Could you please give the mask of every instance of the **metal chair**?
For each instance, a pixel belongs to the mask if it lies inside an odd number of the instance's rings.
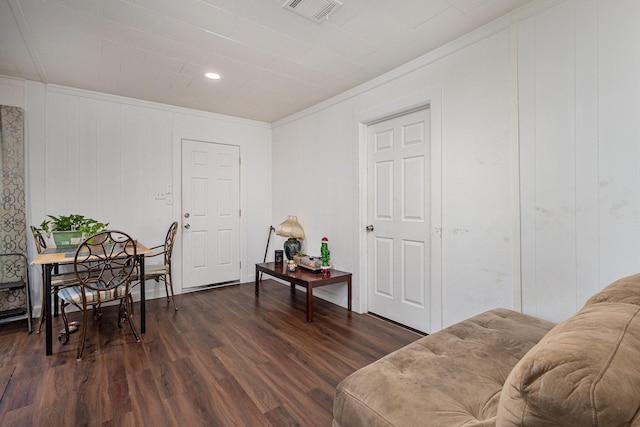
[[[58,290],[63,287],[68,286],[77,285],[76,275],[72,272],[68,273],[60,273],[57,264],[53,270],[51,278],[51,287],[54,298],[54,314],[58,315]],[[48,248],[45,239],[35,226],[31,226],[31,231],[34,239],[37,252],[39,254],[43,253]],[[45,289],[44,266],[42,266],[42,292],[41,290],[42,298],[40,316],[36,332],[40,334],[46,311],[44,310],[51,309],[45,305]]]
[[[28,333],[32,333],[31,305],[29,279],[27,260],[26,255],[19,253],[7,253],[5,254],[0,254],[0,290],[3,300],[2,308],[0,308],[0,323],[4,323],[16,320],[27,319]],[[22,298],[17,294],[24,291],[24,304],[21,303]]]
[[[137,342],[141,341],[132,322],[132,300],[131,296],[132,280],[137,270],[137,259],[136,242],[124,232],[112,230],[106,230],[89,237],[76,250],[74,261],[74,272],[79,285],[63,288],[58,292],[62,301],[61,308],[64,325],[64,329],[58,338],[63,345],[69,341],[69,324],[65,310],[68,305],[72,304],[80,309],[82,313],[81,331],[77,351],[77,360],[81,359],[85,344],[87,327],[88,310],[111,301],[119,301],[119,319],[118,326],[122,327],[124,320],[128,321],[132,332]],[[95,314],[94,318],[99,319],[99,314]]]
[[[145,280],[155,280],[156,282],[163,281],[165,285],[165,288],[168,304],[170,300],[169,291],[170,290],[175,311],[178,310],[176,303],[172,281],[172,276],[171,257],[178,226],[178,222],[173,222],[170,226],[166,235],[164,244],[150,248],[151,254],[145,255],[145,259],[163,255],[163,264],[145,264]]]

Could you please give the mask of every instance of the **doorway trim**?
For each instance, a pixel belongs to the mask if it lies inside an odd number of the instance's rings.
[[[442,88],[437,86],[368,110],[356,116],[358,124],[358,178],[359,182],[358,215],[354,223],[358,225],[358,253],[356,262],[359,268],[359,281],[355,295],[356,311],[363,313],[368,312],[368,293],[369,279],[368,274],[367,233],[365,229],[368,216],[367,207],[368,190],[367,169],[367,127],[376,122],[414,111],[418,109],[428,107],[431,115],[431,155],[432,187],[431,214],[432,224],[430,233],[432,246],[431,257],[431,291],[430,298],[431,324],[432,330],[427,332],[439,331],[443,325],[442,311]]]

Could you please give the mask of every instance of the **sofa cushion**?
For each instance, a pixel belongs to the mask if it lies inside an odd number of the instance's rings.
[[[531,349],[513,369],[502,391],[497,417],[497,424],[501,426],[621,426],[640,421],[637,417],[640,406],[640,367],[637,360],[640,350],[640,307],[632,304],[602,302],[587,306],[575,315],[553,328],[536,346]]]
[[[454,425],[477,426],[494,424],[500,392],[509,373],[518,360],[553,327],[552,323],[506,309],[495,309],[467,319],[431,335],[422,338],[355,372],[338,385],[334,405],[334,426],[383,426]]]
[[[612,283],[599,292],[594,295],[586,302],[585,306],[596,304],[602,302],[616,302],[640,305],[640,274],[636,274],[622,278]]]

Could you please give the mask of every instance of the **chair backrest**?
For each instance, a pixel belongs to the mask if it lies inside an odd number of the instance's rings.
[[[137,255],[136,242],[126,233],[114,230],[108,230],[100,232],[89,237],[79,245],[75,253],[74,264],[74,271],[81,286],[96,292],[94,298],[98,299],[89,302],[96,303],[121,298],[127,295],[131,284],[132,275],[137,269]],[[86,296],[86,291],[83,295],[83,303]]]
[[[47,249],[47,245],[45,240],[41,233],[34,225],[30,226],[32,234],[34,238],[36,249],[38,254],[40,254],[45,250]]]
[[[175,242],[175,238],[177,233],[178,223],[174,221],[170,226],[165,239],[164,248],[164,264],[170,266],[171,264],[171,259],[173,247]]]

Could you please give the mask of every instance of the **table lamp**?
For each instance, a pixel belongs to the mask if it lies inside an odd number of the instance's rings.
[[[286,220],[276,227],[276,234],[288,238],[284,243],[284,251],[288,260],[292,260],[294,255],[301,251],[301,243],[298,239],[304,239],[304,232],[302,228],[298,223],[297,216],[289,215]]]

